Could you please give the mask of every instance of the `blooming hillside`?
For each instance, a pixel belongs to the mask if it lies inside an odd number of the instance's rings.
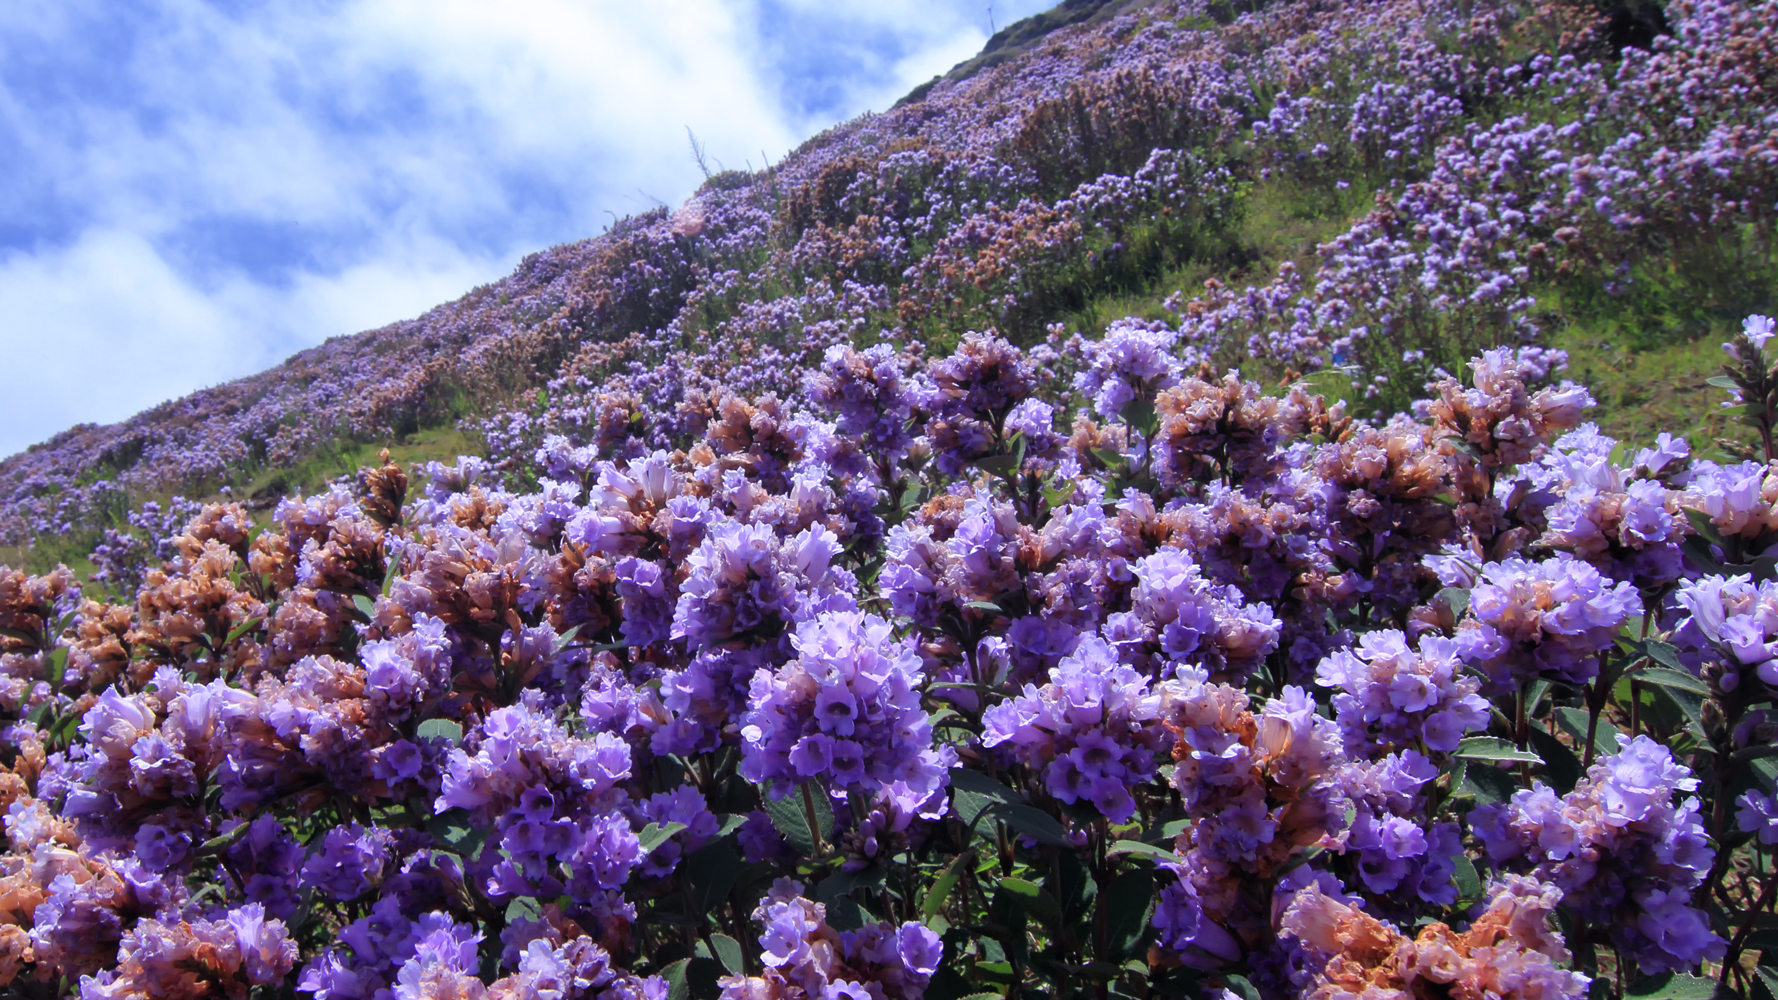
[[[273,371],[105,428],[81,428],[6,464],[6,529],[31,559],[73,545],[81,568],[0,569],[0,985],[15,996],[824,1000],[1116,997],[1504,998],[1770,996],[1778,985],[1778,441],[1778,343],[1768,350],[1778,167],[1778,2],[1609,5],[1426,0],[1072,6],[894,109],[835,129],[762,174],[719,173],[687,205],[530,258],[513,277],[410,323],[327,344]],[[1558,337],[1642,323],[1650,350],[1716,323],[1731,330],[1711,409],[1646,440],[1614,440]],[[290,491],[289,470],[384,439],[403,448],[444,428],[483,453],[404,465],[392,456],[312,491]]]

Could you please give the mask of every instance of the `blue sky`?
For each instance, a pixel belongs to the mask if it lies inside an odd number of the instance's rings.
[[[551,0],[313,0],[303,3],[178,0],[9,0],[0,6],[0,358],[0,456],[82,421],[110,422],[195,389],[260,370],[320,340],[410,317],[507,272],[525,252],[599,233],[613,217],[686,198],[702,178],[686,144],[688,126],[716,160],[737,168],[779,157],[815,132],[868,110],[882,110],[910,88],[979,51],[990,30],[1052,5],[1053,0],[933,0],[688,0],[653,4]]]

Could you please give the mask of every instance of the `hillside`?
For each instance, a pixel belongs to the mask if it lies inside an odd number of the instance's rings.
[[[1670,1000],[1778,997],[1778,164],[1778,0],[1074,1],[997,35],[986,51],[887,111],[838,126],[762,172],[712,175],[691,200],[526,259],[514,275],[410,322],[330,342],[270,371],[102,428],[79,428],[4,464],[6,551],[0,561],[0,992],[19,1000]]]
[[[266,497],[350,469],[329,457],[458,423],[511,462],[551,432],[583,437],[618,418],[595,412],[600,379],[629,365],[643,371],[701,341],[769,363],[737,368],[703,356],[676,385],[646,386],[629,413],[664,444],[685,429],[679,408],[718,386],[790,397],[800,387],[782,375],[839,339],[948,346],[965,330],[995,328],[1020,343],[1038,343],[1051,323],[1091,336],[1127,310],[1166,320],[1169,294],[1193,348],[1217,364],[1253,356],[1275,373],[1359,364],[1374,381],[1349,392],[1360,405],[1400,406],[1436,366],[1453,367],[1479,344],[1555,337],[1603,387],[1608,427],[1637,436],[1670,423],[1702,390],[1714,339],[1695,352],[1685,345],[1771,300],[1770,126],[1761,117],[1772,84],[1757,39],[1722,56],[1735,66],[1669,68],[1688,49],[1619,60],[1587,7],[1558,4],[1406,19],[1389,5],[1288,5],[1235,19],[1231,6],[1076,3],[1003,31],[984,54],[891,110],[831,129],[765,172],[718,174],[681,209],[631,218],[601,237],[533,254],[509,277],[408,322],[328,342],[260,375],[206,390],[108,427],[81,426],[0,464],[0,541],[56,540],[35,560],[75,557],[141,501],[212,494],[224,484]],[[1712,98],[1663,80],[1704,72],[1750,72],[1748,82]],[[1480,232],[1464,216],[1470,203],[1488,205]],[[1378,254],[1405,262],[1373,275]],[[1541,200],[1524,186],[1551,183]],[[1405,351],[1428,352],[1404,369]]]

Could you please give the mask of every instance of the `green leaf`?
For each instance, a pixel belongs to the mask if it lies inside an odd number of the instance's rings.
[[[263,616],[250,618],[228,632],[222,645],[232,644],[250,632],[256,630],[264,620]]]
[[[970,849],[957,856],[945,869],[929,889],[922,903],[922,915],[929,921],[941,912],[946,901],[975,855],[974,849]]]
[[[762,807],[778,830],[798,853],[807,856],[814,855],[817,839],[825,843],[831,843],[834,820],[829,796],[818,784],[807,783],[790,788],[789,794],[779,797],[770,791],[762,797]],[[812,804],[818,829],[811,831],[808,820],[808,804]]]
[[[1102,464],[1109,469],[1116,469],[1125,463],[1125,457],[1122,453],[1109,449],[1098,448],[1090,449],[1090,453]]]
[[[903,492],[899,502],[899,508],[903,511],[909,511],[919,504],[922,493],[922,487],[914,485],[906,488]]]
[[[1003,608],[995,602],[989,601],[973,601],[965,603],[964,607],[987,611],[998,614],[1004,612]]]
[[[1059,903],[1039,886],[1027,880],[1009,877],[1001,879],[998,884],[998,891],[1010,895],[1029,913],[1045,923],[1055,927],[1062,917]]]
[[[1655,667],[1634,672],[1628,675],[1634,681],[1688,692],[1706,697],[1711,694],[1709,686],[1699,678],[1683,671],[1664,667]]]
[[[739,878],[744,868],[742,860],[731,845],[730,840],[725,838],[708,845],[686,857],[680,864],[678,873],[683,879],[689,911],[694,914],[708,914],[716,910],[727,897]]]
[[[441,718],[423,720],[416,728],[416,737],[421,739],[442,738],[454,745],[461,745],[463,730],[461,725],[455,721]]]
[[[736,813],[724,816],[716,837],[725,837],[741,828],[749,820],[749,814]]]
[[[362,594],[353,594],[352,599],[353,606],[368,621],[375,619],[375,600]]]
[[[1106,851],[1107,855],[1119,854],[1136,854],[1169,861],[1176,861],[1177,857],[1172,850],[1143,842],[1128,840],[1118,840],[1109,846]]]
[[[1046,487],[1043,491],[1043,497],[1047,505],[1052,509],[1060,508],[1068,503],[1073,497],[1076,491],[1077,484],[1076,480],[1069,480],[1058,486]]]
[[[960,820],[973,832],[981,832],[982,819],[992,818],[992,812],[998,806],[1022,803],[1022,797],[1012,789],[979,772],[963,769],[951,770],[952,809]]]
[[[1565,743],[1541,728],[1531,728],[1529,735],[1531,744],[1546,763],[1542,776],[1561,794],[1569,793],[1584,775],[1582,761]]]
[[[1453,881],[1457,888],[1459,900],[1477,900],[1482,894],[1483,886],[1477,870],[1468,857],[1460,854],[1456,856],[1456,869],[1453,875]]]
[[[1478,736],[1463,739],[1455,752],[1455,756],[1472,760],[1527,762],[1540,764],[1544,761],[1535,753],[1521,749],[1507,741],[1496,737]]]
[[[1760,982],[1770,997],[1778,998],[1778,970],[1763,964],[1756,967],[1756,972]]]
[[[1625,994],[1625,1000],[1710,1000],[1718,995],[1718,984],[1714,980],[1681,973],[1668,973],[1655,976],[1646,976],[1629,986]]]
[[[1120,416],[1124,423],[1150,437],[1158,425],[1158,414],[1152,401],[1139,397],[1133,399],[1123,407]]]
[[[1124,873],[1115,878],[1105,890],[1102,904],[1106,919],[1106,944],[1108,954],[1100,957],[1111,960],[1123,959],[1137,954],[1149,930],[1150,916],[1156,893],[1153,868],[1141,867]]]
[[[678,822],[670,822],[666,824],[651,823],[646,826],[638,834],[638,839],[641,845],[641,849],[644,854],[650,854],[666,842],[675,834],[686,829],[686,824]]]
[[[462,809],[454,809],[432,816],[427,823],[427,831],[448,850],[467,859],[473,859],[488,836],[491,828],[476,826],[470,822],[467,811]]]
[[[1454,615],[1460,619],[1466,614],[1470,601],[1470,593],[1468,589],[1453,587],[1446,587],[1439,592],[1439,596],[1443,597],[1452,610]]]
[[[1009,454],[1000,454],[977,459],[974,464],[985,472],[1004,478],[1011,476],[1018,468],[1018,462],[1016,456]]]
[[[1656,639],[1650,639],[1641,643],[1641,651],[1652,660],[1661,665],[1676,671],[1685,671],[1678,658],[1676,648],[1670,643]]]
[[[554,653],[559,654],[566,650],[584,626],[583,622],[574,626],[558,636],[554,648]]]
[[[726,970],[732,975],[740,976],[745,975],[742,947],[734,938],[722,933],[715,933],[709,939],[711,951]]]
[[[49,653],[48,660],[48,679],[52,691],[59,691],[62,687],[65,678],[69,648],[65,646],[58,646]]]
[[[1720,545],[1722,541],[1722,537],[1711,516],[1703,511],[1692,508],[1684,508],[1684,512],[1695,533],[1713,544]]]
[[[387,596],[390,592],[394,582],[400,574],[402,559],[395,558],[388,560],[385,576],[380,589],[380,595]]]
[[[690,1000],[690,992],[687,980],[687,971],[692,959],[683,958],[666,966],[661,973],[668,986],[668,1000]]]
[[[995,815],[1006,822],[1011,829],[1041,844],[1063,848],[1071,847],[1061,824],[1053,817],[1030,805],[1003,805],[994,808]]]
[[[1584,754],[1589,715],[1586,711],[1574,708],[1558,708],[1555,713],[1559,726],[1580,744]],[[1595,754],[1617,754],[1620,748],[1619,732],[1607,719],[1599,718],[1595,735]]]
[[[1742,387],[1738,381],[1732,377],[1719,375],[1707,378],[1705,383],[1708,385],[1727,389],[1740,390]]]
[[[528,896],[522,896],[514,899],[509,903],[504,912],[504,918],[508,925],[522,919],[536,921],[543,920],[542,908],[536,898]]]

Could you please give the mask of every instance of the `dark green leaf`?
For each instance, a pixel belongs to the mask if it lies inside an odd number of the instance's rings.
[[[1158,417],[1153,401],[1138,397],[1127,403],[1122,409],[1120,415],[1124,423],[1148,436],[1152,436],[1155,429],[1158,425]]]
[[[960,820],[974,832],[983,832],[982,820],[989,818],[995,806],[1022,803],[1022,797],[1014,790],[977,771],[955,769],[950,772],[953,810]],[[991,822],[986,828],[991,831]]]
[[[1668,973],[1655,976],[1647,976],[1630,985],[1625,994],[1625,1000],[1710,1000],[1718,995],[1718,985],[1714,980],[1681,973]]]
[[[994,814],[1005,821],[1011,829],[1030,838],[1035,841],[1049,846],[1067,848],[1071,846],[1061,825],[1055,818],[1029,805],[1002,805],[995,808]]]
[[[1047,924],[1054,926],[1059,923],[1061,916],[1060,907],[1056,900],[1035,883],[1019,878],[1002,878],[998,884],[998,891],[1009,894],[1030,914]]]
[[[788,794],[778,798],[773,791],[763,796],[762,807],[774,825],[796,851],[805,856],[814,854],[816,841],[831,842],[833,826],[833,815],[828,794],[817,784],[810,783],[791,787]],[[808,814],[811,803],[819,829],[812,831],[809,825]]]
[[[1483,804],[1505,802],[1517,791],[1519,786],[1511,773],[1484,762],[1464,762],[1461,779],[1458,783],[1458,794],[1471,796]]]
[[[1712,386],[1728,389],[1739,390],[1742,388],[1739,382],[1735,379],[1729,376],[1719,376],[1710,377],[1706,379],[1706,384]]]
[[[969,864],[973,861],[976,853],[972,850],[965,850],[948,865],[929,889],[922,904],[922,914],[928,921],[938,915]]]
[[[1670,643],[1656,639],[1650,639],[1641,644],[1642,651],[1652,660],[1661,665],[1677,671],[1684,671],[1678,658],[1676,648]]]
[[[454,809],[432,816],[427,823],[427,831],[447,849],[467,859],[473,859],[489,834],[491,828],[475,826],[469,819],[468,813],[461,809]]]
[[[1680,690],[1703,696],[1709,696],[1711,692],[1709,687],[1705,682],[1689,673],[1664,667],[1655,667],[1634,672],[1629,675],[1631,679],[1642,683]]]
[[[454,745],[461,744],[463,730],[460,724],[452,720],[439,718],[422,721],[416,728],[416,737],[421,739],[442,738]]]
[[[994,613],[1004,613],[1002,607],[996,603],[991,601],[973,601],[965,603],[964,607],[988,611]]]
[[[734,938],[722,933],[715,933],[710,938],[710,950],[730,974],[738,976],[745,975],[742,947]]]
[[[574,626],[558,636],[554,649],[555,653],[559,654],[569,647],[584,626],[583,622]]]
[[[48,654],[48,679],[52,691],[58,691],[62,688],[65,677],[69,648],[65,646],[58,646]]]
[[[996,476],[1007,477],[1017,471],[1018,464],[1015,456],[1010,454],[1001,454],[983,458],[976,460],[974,464],[984,471]]]
[[[1722,537],[1711,516],[1703,511],[1691,508],[1685,508],[1685,514],[1694,531],[1700,536],[1713,544],[1720,545],[1722,541]]]
[[[687,970],[692,960],[688,957],[669,964],[660,972],[668,987],[668,1000],[690,1000],[690,992],[687,980]]]
[[[1508,741],[1495,737],[1478,736],[1462,739],[1454,756],[1475,760],[1544,763],[1536,753],[1521,749]]]
[[[866,915],[860,906],[849,896],[839,896],[827,905],[827,923],[837,930],[845,931],[861,929],[866,922]]]
[[[1547,782],[1561,794],[1569,793],[1583,776],[1582,762],[1565,743],[1541,728],[1532,728],[1529,734],[1531,744],[1542,758],[1545,764],[1543,775]]]
[[[687,828],[686,824],[678,822],[670,822],[666,824],[651,823],[646,826],[638,834],[638,839],[644,854],[650,854],[671,838],[675,834]]]
[[[1125,840],[1117,840],[1107,848],[1106,854],[1130,854],[1141,855],[1169,861],[1177,861],[1177,857],[1171,849],[1137,841]]]
[[[689,911],[695,914],[708,914],[714,911],[727,897],[739,878],[744,867],[742,860],[731,845],[729,840],[725,838],[708,845],[686,857],[679,866],[679,874],[683,880]]]
[[[1577,741],[1584,755],[1589,716],[1586,711],[1574,708],[1557,708],[1556,715],[1559,726]],[[1595,754],[1617,754],[1620,748],[1619,734],[1615,726],[1605,719],[1599,718],[1595,735]]]
[[[1768,996],[1778,1000],[1778,970],[1763,964],[1756,967],[1756,972],[1760,983],[1766,991]]]
[[[1124,873],[1115,878],[1105,890],[1103,902],[1107,932],[1106,936],[1107,954],[1102,959],[1118,960],[1136,955],[1148,930],[1155,891],[1154,869],[1142,867]]]

